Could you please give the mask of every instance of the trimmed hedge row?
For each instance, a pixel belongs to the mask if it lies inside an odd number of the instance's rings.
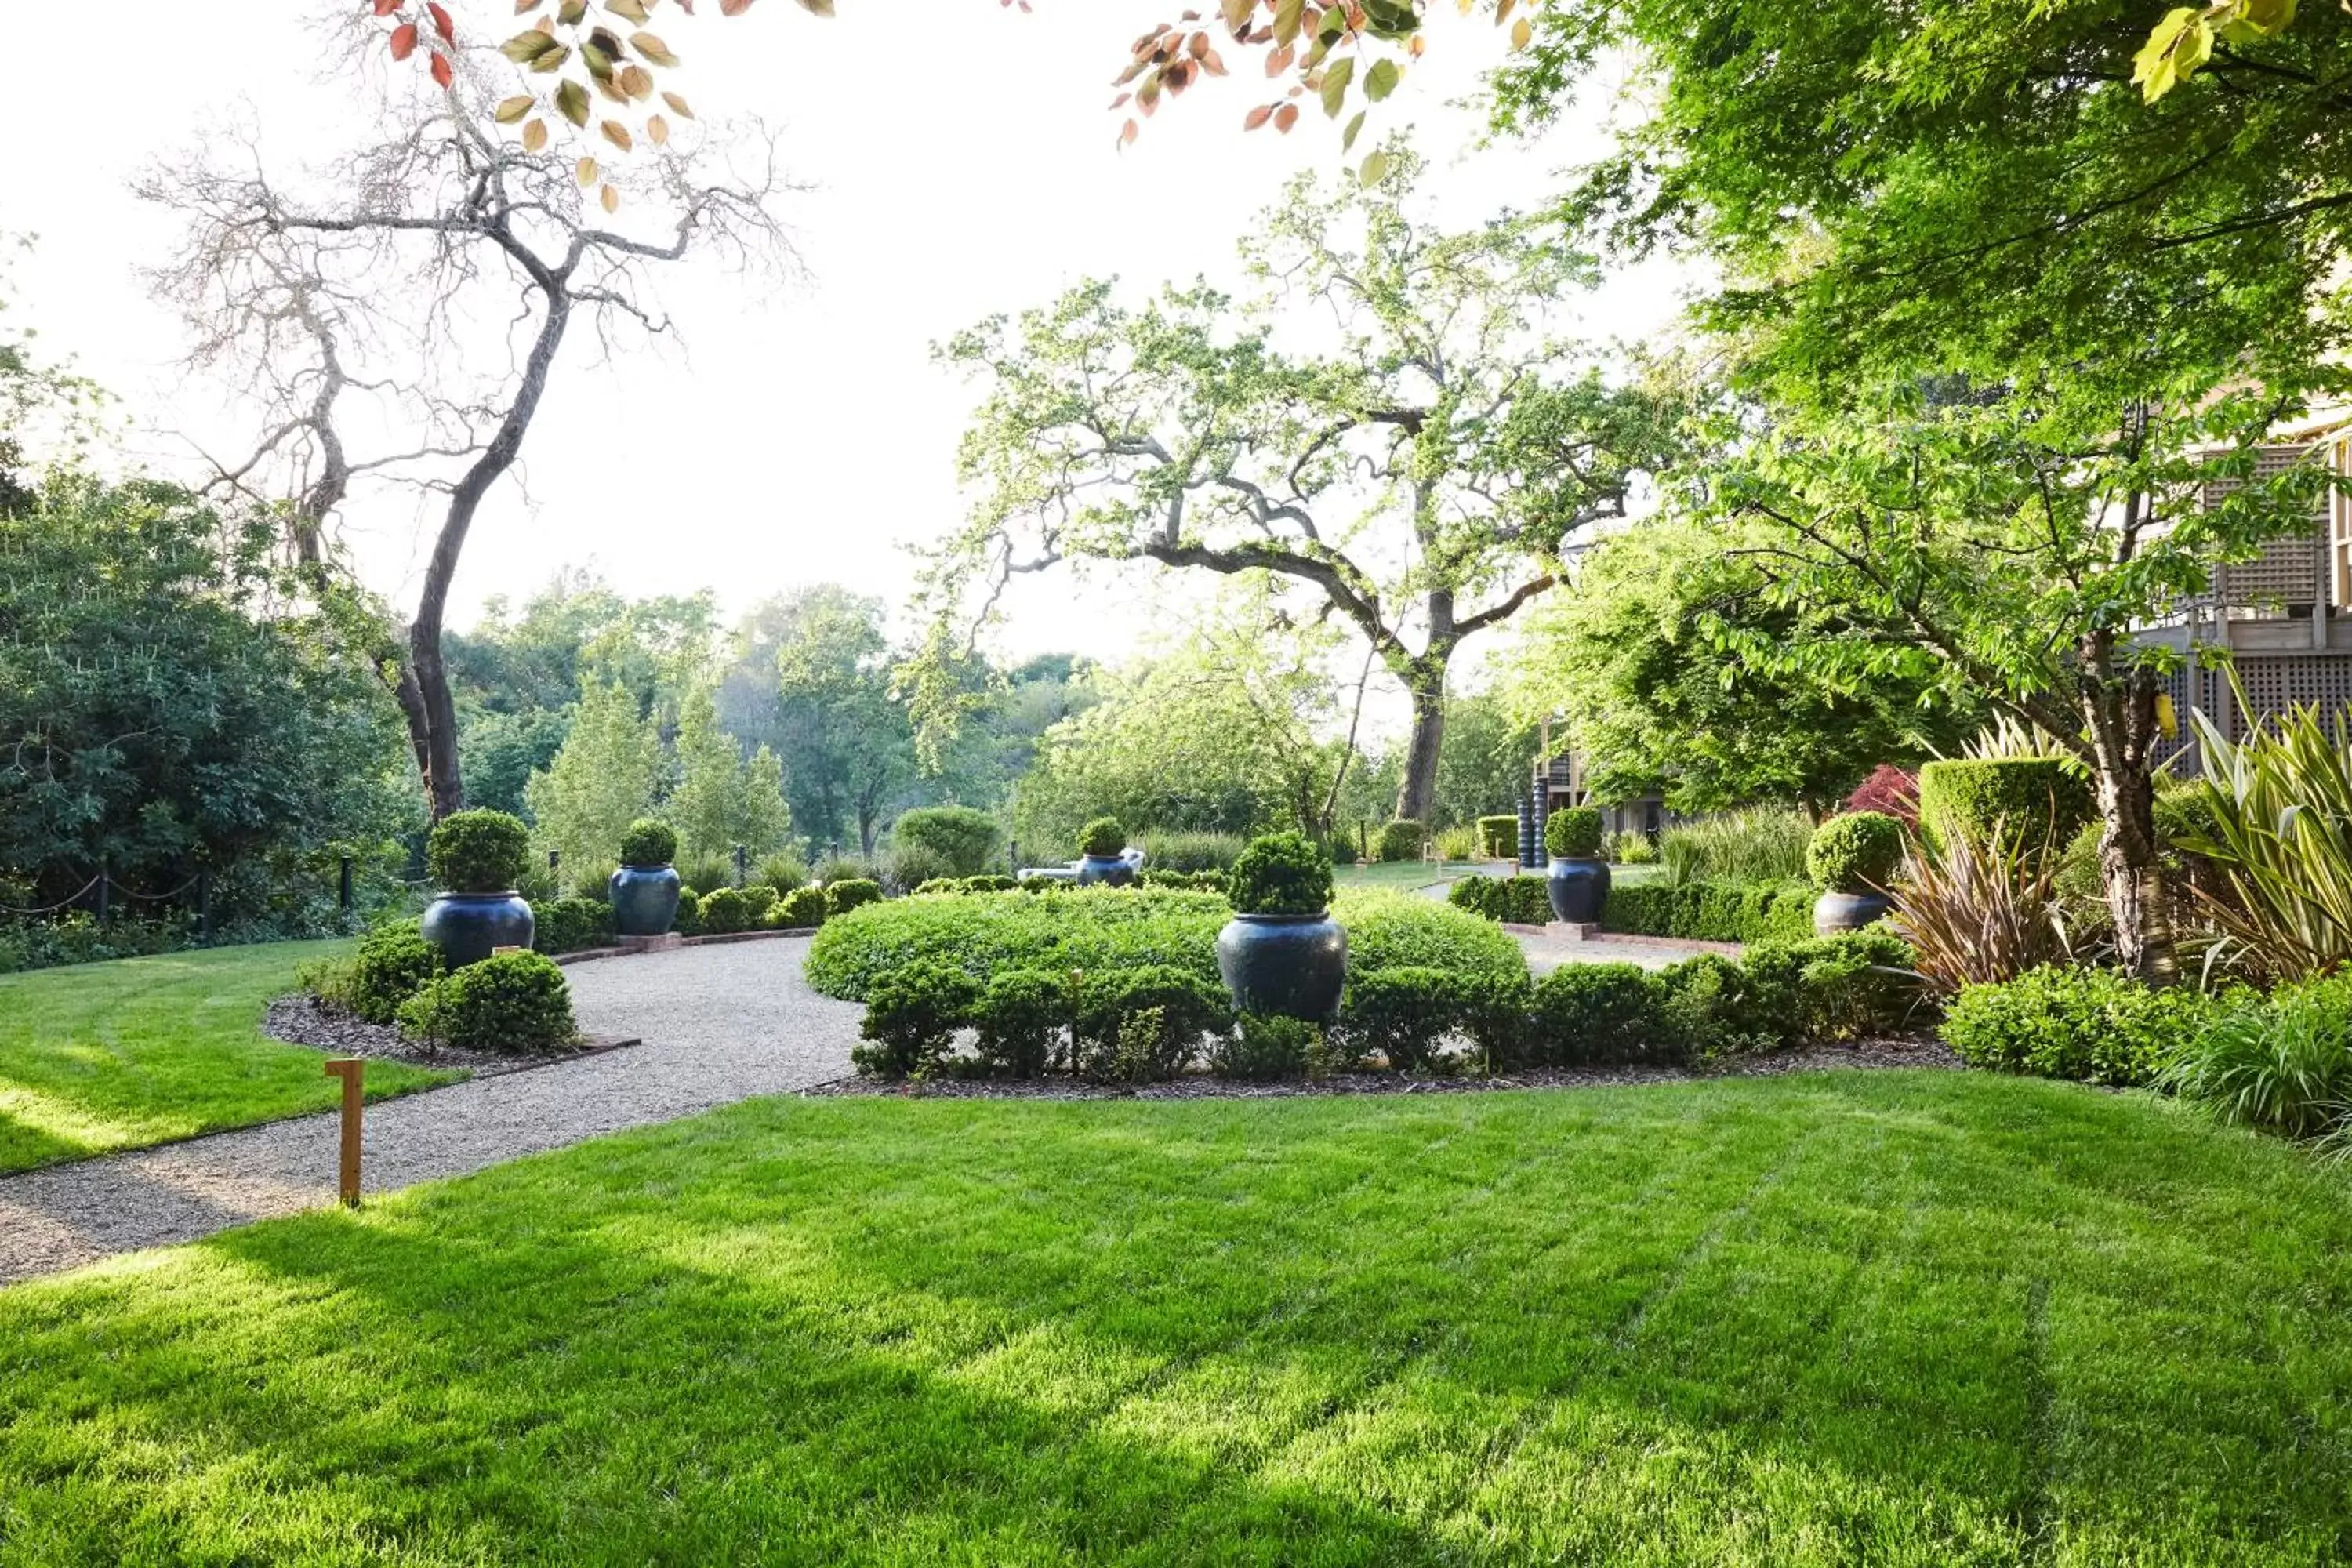
[[[1264,1079],[1382,1067],[1401,1071],[1501,1070],[1627,1063],[1677,1064],[1812,1041],[1882,1033],[1906,1026],[1921,995],[1906,946],[1887,933],[1866,933],[1759,947],[1747,965],[1706,954],[1654,974],[1632,964],[1567,964],[1533,984],[1525,972],[1397,963],[1352,973],[1339,1017],[1328,1026],[1233,1015],[1223,992],[1194,971],[1162,963],[1104,971],[1014,968],[981,982],[960,964],[919,957],[871,981],[857,1067],[866,1074],[1032,1078],[1058,1072],[1101,1083],[1164,1080],[1200,1062],[1219,1077]],[[952,1054],[959,1029],[974,1032],[971,1054]]]
[[[2154,1083],[2169,1055],[2188,1044],[2226,1010],[2224,1001],[2182,985],[2156,990],[2111,970],[2045,966],[2006,982],[1965,986],[1948,1006],[1940,1037],[1969,1066],[2002,1071],[2119,1086]]]
[[[1744,884],[1700,882],[1674,886],[1654,883],[1612,887],[1600,921],[1606,931],[1687,940],[1745,942],[1804,939],[1812,935],[1813,889],[1804,884]]]
[[[1507,878],[1468,877],[1454,882],[1446,897],[1449,904],[1499,922],[1543,924],[1552,920],[1546,879],[1540,876],[1515,875]]]
[[[2091,815],[2092,805],[2087,786],[2061,758],[2035,757],[1933,762],[1921,768],[1918,783],[1919,819],[1923,830],[1933,837],[1948,825],[1977,839],[1987,836],[1998,822],[2011,836],[2062,847]]]

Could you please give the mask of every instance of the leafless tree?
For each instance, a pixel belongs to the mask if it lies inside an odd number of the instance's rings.
[[[588,194],[589,172],[550,150],[530,151],[494,124],[488,102],[501,76],[495,56],[446,93],[418,94],[405,79],[391,86],[371,144],[307,170],[272,171],[251,137],[225,137],[142,180],[139,194],[184,216],[184,240],[150,281],[189,323],[191,367],[224,378],[259,415],[260,433],[237,458],[215,460],[215,490],[282,505],[290,555],[323,587],[342,572],[331,530],[356,486],[409,486],[433,540],[415,609],[394,624],[379,661],[403,708],[433,817],[463,808],[455,714],[440,644],[450,586],[479,506],[516,464],[566,342],[584,326],[609,356],[671,331],[651,289],[661,265],[702,253],[750,272],[781,278],[796,264],[774,205],[788,187],[767,134],[703,134],[639,150],[597,176],[627,195],[617,209]]]

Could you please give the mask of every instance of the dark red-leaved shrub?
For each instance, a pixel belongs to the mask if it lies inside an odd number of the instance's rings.
[[[1894,764],[1880,764],[1846,799],[1843,808],[1848,812],[1874,811],[1896,817],[1916,829],[1919,812],[1916,775]]]

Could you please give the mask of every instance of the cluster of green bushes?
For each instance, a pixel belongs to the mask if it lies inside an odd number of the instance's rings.
[[[1374,962],[1354,961],[1339,1016],[1324,1026],[1234,1014],[1222,990],[1193,965],[1159,963],[1095,969],[1027,961],[984,976],[935,953],[913,957],[870,978],[857,1066],[866,1074],[1026,1078],[1060,1074],[1108,1084],[1167,1079],[1198,1065],[1219,1077],[1264,1079],[1374,1068],[1433,1073],[1640,1063],[1683,1064],[1817,1040],[1855,1037],[1905,1027],[1919,1000],[1902,942],[1881,932],[1764,946],[1745,964],[1707,954],[1654,974],[1632,964],[1566,965],[1533,984],[1517,952],[1485,952],[1467,925],[1465,948],[1428,941],[1428,921],[1371,933]],[[970,1052],[956,1052],[960,1032],[969,1029]]]
[[[1950,1004],[1941,1034],[1948,1044],[1973,1067],[2111,1085],[2155,1087],[2202,1106],[2224,1121],[2313,1142],[2328,1155],[2352,1154],[2352,973],[2282,984],[2268,994],[2239,983],[2208,993],[2187,986],[2154,989],[2106,969],[2047,966],[2002,983],[1966,986]]]
[[[613,910],[608,900],[583,898],[556,899],[533,904],[534,930],[533,949],[540,952],[553,955],[608,947],[615,941]]]
[[[452,973],[413,921],[382,924],[366,935],[351,957],[316,962],[298,970],[297,984],[325,1007],[380,1025],[398,1024],[404,1034],[420,1041],[470,1049],[526,1052],[559,1049],[577,1041],[567,985],[561,969],[542,952],[500,953]]]
[[[1373,846],[1374,859],[1383,863],[1414,860],[1422,858],[1426,831],[1421,823],[1405,818],[1385,823],[1379,831]]]
[[[1486,857],[1496,858],[1514,858],[1518,853],[1518,822],[1516,815],[1479,816],[1475,823],[1479,848]]]

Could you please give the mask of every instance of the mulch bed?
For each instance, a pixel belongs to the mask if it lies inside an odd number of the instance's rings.
[[[377,1025],[320,1006],[316,999],[301,993],[276,998],[268,1007],[262,1025],[264,1034],[287,1043],[331,1051],[339,1055],[394,1061],[424,1068],[462,1069],[476,1077],[494,1076],[593,1056],[641,1043],[637,1038],[587,1035],[578,1047],[557,1052],[506,1053],[463,1049],[448,1046],[435,1047],[404,1038],[395,1026]]]
[[[1221,1079],[1195,1073],[1171,1082],[1131,1086],[1089,1084],[1065,1078],[1011,1080],[947,1079],[919,1083],[859,1077],[834,1080],[803,1091],[812,1097],[877,1097],[1062,1100],[1250,1099],[1344,1095],[1393,1095],[1613,1087],[1724,1078],[1774,1076],[1826,1069],[1904,1068],[1958,1069],[1964,1065],[1947,1047],[1931,1038],[1890,1038],[1842,1046],[1818,1047],[1737,1058],[1706,1070],[1636,1066],[1583,1068],[1537,1068],[1491,1078],[1366,1073],[1341,1074],[1320,1079],[1259,1083]]]

